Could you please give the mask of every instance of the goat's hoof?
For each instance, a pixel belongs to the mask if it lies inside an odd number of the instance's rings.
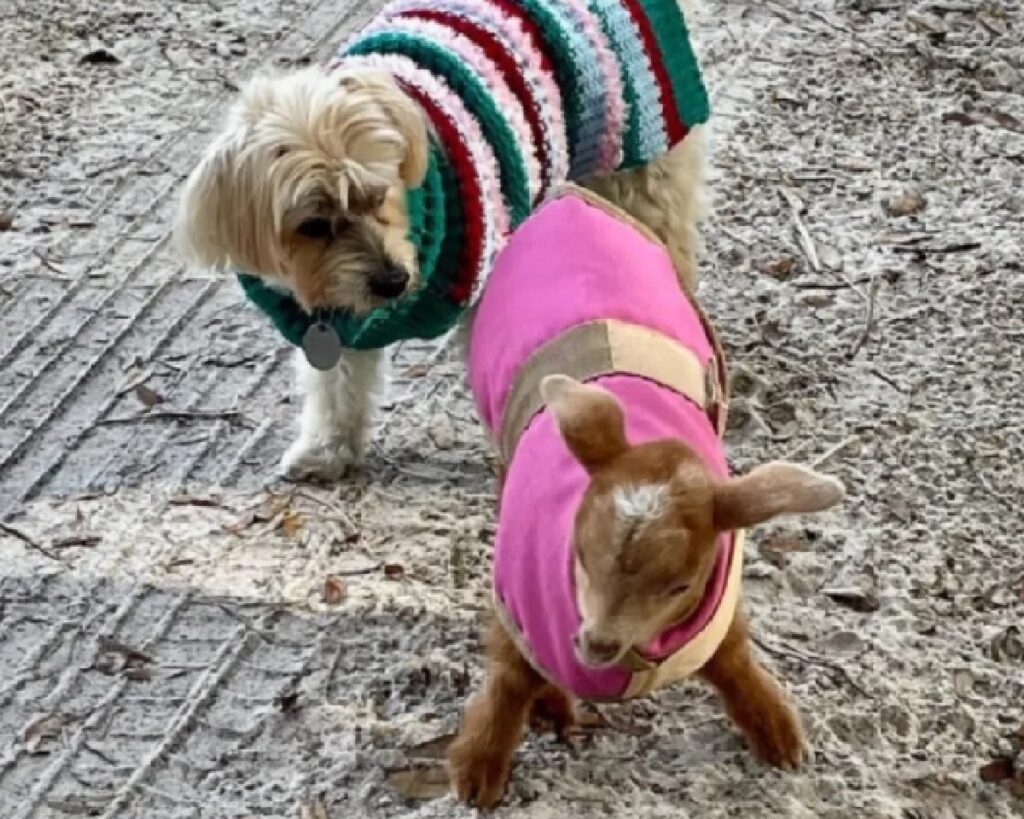
[[[745,726],[744,732],[752,753],[767,764],[784,770],[793,771],[799,768],[805,759],[806,751],[805,741],[799,717],[793,709],[786,705],[776,709],[766,710],[755,725]]]
[[[450,778],[454,793],[461,800],[482,809],[494,808],[501,800],[505,791],[509,770],[509,760],[501,755],[478,750],[469,743],[457,741],[451,747],[448,754]]]

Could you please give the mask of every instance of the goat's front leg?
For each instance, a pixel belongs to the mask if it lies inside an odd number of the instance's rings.
[[[789,703],[777,682],[756,660],[751,653],[746,623],[741,612],[737,611],[730,629],[718,650],[700,672],[701,676],[717,690],[733,723],[744,735],[752,752],[764,762],[785,769],[797,769],[804,758],[804,738],[798,714]]]
[[[567,741],[572,730],[576,724],[576,715],[572,700],[565,692],[553,685],[547,684],[539,692],[533,703],[529,719],[531,728],[539,733],[550,731],[555,734],[559,741]]]
[[[490,628],[487,650],[488,661],[484,688],[472,700],[466,709],[459,733],[447,752],[453,789],[459,798],[484,809],[493,807],[501,800],[506,787],[512,756],[521,739],[534,702],[544,689],[545,683],[522,656],[511,639],[499,623],[494,622]]]
[[[310,366],[301,350],[296,353],[296,381],[303,398],[299,436],[282,458],[281,469],[287,477],[296,480],[311,478],[332,481],[340,479],[350,468],[361,463],[364,455],[374,392],[379,380],[383,352],[376,350],[363,351],[344,350],[337,365],[328,371],[321,371]]]

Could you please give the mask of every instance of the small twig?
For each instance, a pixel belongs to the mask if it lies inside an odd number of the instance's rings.
[[[61,562],[59,557],[45,547],[41,545],[19,529],[1,521],[0,522],[0,531],[18,540],[30,548],[57,562]]]
[[[235,359],[230,359],[219,356],[214,356],[203,359],[201,364],[208,365],[213,365],[228,368],[232,368],[242,366],[267,357],[267,353],[258,353]]]
[[[873,329],[875,321],[875,312],[877,299],[881,278],[877,275],[873,275],[870,282],[868,293],[868,299],[863,330],[853,344],[848,354],[848,359],[852,360],[857,354],[866,342],[870,335]]]
[[[859,436],[854,435],[847,438],[831,448],[812,462],[811,467],[816,469],[823,465],[841,451],[851,444],[859,440]]]
[[[796,457],[812,445],[812,441],[809,439],[805,439],[793,450],[787,454],[784,460],[790,462],[795,461]]]
[[[253,422],[240,411],[196,411],[174,410],[163,410],[155,412],[144,413],[132,416],[123,416],[103,419],[99,420],[98,425],[112,425],[136,423],[151,420],[226,420],[246,426],[254,426]]]
[[[793,281],[793,287],[800,290],[821,290],[834,291],[852,289],[861,284],[869,284],[871,280],[868,278],[860,279],[848,279],[842,282],[820,282],[816,281],[808,282]]]
[[[71,281],[72,277],[67,271],[60,268],[54,263],[41,251],[37,249],[33,252],[43,265],[61,277],[60,280],[65,281]]]
[[[901,385],[892,378],[881,371],[876,367],[872,367],[870,372],[898,392],[904,394],[908,392],[907,388]]]
[[[373,574],[382,570],[385,564],[381,563],[377,563],[372,566],[358,569],[336,570],[331,570],[330,575],[336,577],[346,577]]]
[[[875,698],[856,682],[845,668],[824,658],[805,654],[785,644],[778,646],[773,646],[757,636],[751,635],[751,640],[763,650],[771,655],[822,666],[840,674],[847,683],[856,691],[866,698],[873,699]]]
[[[930,255],[943,255],[970,251],[979,249],[983,246],[980,242],[972,241],[956,243],[944,245],[923,246],[921,245],[893,245],[889,248],[892,253]]]
[[[172,497],[168,500],[168,504],[174,506],[192,506],[212,508],[226,508],[220,498],[215,496],[177,495]]]
[[[50,549],[62,549],[76,547],[92,547],[98,545],[102,540],[100,536],[86,535],[71,535],[56,539],[50,543]]]
[[[789,206],[800,246],[815,272],[820,272],[821,265],[813,238],[801,217],[801,202],[797,195],[784,186],[781,190]]]

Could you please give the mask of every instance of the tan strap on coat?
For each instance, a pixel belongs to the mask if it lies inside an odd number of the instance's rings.
[[[714,411],[718,394],[716,365],[712,362],[707,371],[692,351],[670,338],[646,327],[616,320],[601,320],[577,325],[534,351],[517,374],[505,405],[497,444],[502,463],[509,463],[517,442],[530,421],[543,407],[539,384],[549,375],[565,374],[579,381],[620,373],[643,377],[683,395],[710,413]]]

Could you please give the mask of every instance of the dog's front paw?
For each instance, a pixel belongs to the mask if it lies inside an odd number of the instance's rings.
[[[360,463],[361,458],[347,442],[338,442],[310,441],[301,437],[286,452],[282,458],[280,467],[283,475],[290,480],[316,480],[332,482],[339,480]]]
[[[492,749],[488,749],[469,737],[458,737],[448,751],[449,772],[454,793],[461,800],[484,810],[496,807],[504,794],[509,773],[510,761],[509,757]]]
[[[799,717],[795,710],[783,701],[777,701],[766,705],[752,718],[740,725],[752,753],[767,764],[786,770],[796,770],[804,760],[806,748],[804,736]]]

